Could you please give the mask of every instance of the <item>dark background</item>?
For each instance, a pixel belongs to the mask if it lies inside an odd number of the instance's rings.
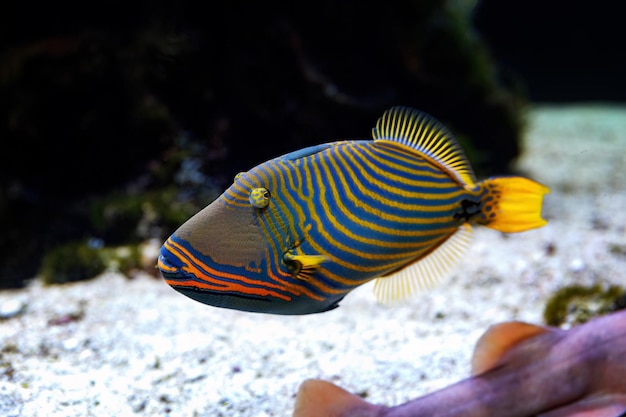
[[[47,251],[64,243],[87,239],[105,247],[138,242],[150,238],[164,239],[188,215],[209,202],[230,183],[234,174],[275,156],[309,145],[345,138],[367,138],[377,117],[391,105],[405,104],[430,112],[454,130],[480,176],[506,172],[517,154],[524,127],[523,112],[529,103],[621,102],[626,99],[623,22],[611,2],[487,0],[477,2],[424,0],[387,2],[335,1],[298,2],[212,1],[201,6],[184,2],[86,2],[71,4],[52,2],[8,2],[0,8],[0,287],[18,286],[36,274]]]
[[[624,31],[623,15],[617,11],[616,4],[608,0],[593,1],[566,1],[514,0],[508,1],[484,0],[478,3],[473,23],[488,45],[500,68],[521,75],[530,100],[534,102],[566,102],[599,101],[622,102],[626,99],[626,56],[623,52],[626,35]]]

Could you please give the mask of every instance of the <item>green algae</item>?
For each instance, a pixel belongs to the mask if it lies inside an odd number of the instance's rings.
[[[106,271],[117,271],[127,274],[142,268],[142,251],[139,245],[130,245],[114,247],[100,247],[89,241],[79,241],[65,244],[51,250],[45,255],[38,275],[44,284],[49,285],[80,281],[91,279]]]
[[[599,285],[589,286],[574,285],[560,288],[551,296],[546,305],[543,314],[546,325],[561,327],[568,325],[571,326],[584,323],[595,317],[607,314],[622,309],[626,308],[626,289],[620,286],[614,285],[607,287]]]
[[[86,242],[72,242],[67,244],[59,246],[49,251],[43,258],[41,267],[39,271],[39,275],[45,284],[57,284],[83,280],[88,278],[92,278],[101,273],[106,269],[106,264],[101,254],[99,249],[90,245]]]

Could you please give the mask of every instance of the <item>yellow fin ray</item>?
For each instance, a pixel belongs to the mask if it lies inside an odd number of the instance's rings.
[[[292,273],[296,278],[304,280],[310,279],[311,275],[320,264],[328,260],[327,256],[321,255],[295,255],[289,252],[286,252],[283,257],[284,261],[292,266],[293,271]]]
[[[488,191],[484,199],[483,213],[487,216],[484,225],[490,228],[504,232],[520,232],[544,226],[548,222],[541,217],[543,196],[550,192],[549,188],[539,183],[523,177],[498,177],[485,180],[484,185]]]
[[[470,224],[464,224],[451,236],[432,252],[425,257],[417,260],[411,264],[387,276],[377,278],[374,283],[374,292],[379,302],[389,304],[406,300],[417,292],[431,287],[449,275],[470,244],[472,233]]]
[[[462,186],[473,186],[475,182],[473,171],[461,147],[452,134],[446,127],[433,117],[423,112],[408,107],[396,106],[386,111],[378,120],[372,131],[374,140],[387,140],[400,143],[411,148],[425,158],[438,165],[456,179]]]

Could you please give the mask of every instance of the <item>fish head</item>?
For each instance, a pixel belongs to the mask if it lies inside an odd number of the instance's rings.
[[[218,198],[187,221],[166,240],[161,249],[157,264],[165,281],[177,291],[195,300],[209,305],[246,311],[280,314],[305,314],[325,311],[336,306],[332,302],[315,296],[309,288],[309,283],[298,278],[299,258],[291,254],[298,241],[287,226],[289,220],[278,207],[284,203],[279,200],[277,179],[265,175],[267,166],[263,164],[247,172],[237,175],[233,184]]]

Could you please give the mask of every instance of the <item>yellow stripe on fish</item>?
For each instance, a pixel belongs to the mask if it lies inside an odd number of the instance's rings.
[[[375,291],[379,300],[389,302],[403,299],[439,281],[451,271],[470,243],[472,223],[507,232],[517,232],[543,226],[546,222],[541,217],[542,200],[549,188],[529,179],[518,177],[499,177],[476,182],[470,164],[452,134],[439,122],[425,113],[406,107],[394,107],[384,113],[372,130],[374,140],[339,141],[306,148],[275,158],[236,176],[234,183],[217,199],[182,225],[163,245],[157,265],[167,283],[180,292],[196,300],[210,305],[247,311],[280,314],[305,314],[321,312],[337,307],[342,298],[356,287],[376,278]]]

